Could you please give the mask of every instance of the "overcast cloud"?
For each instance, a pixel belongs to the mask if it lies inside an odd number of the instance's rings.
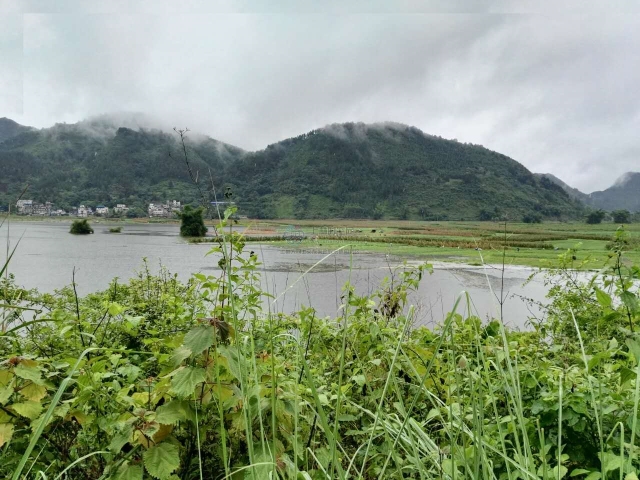
[[[57,122],[73,122],[104,113],[143,112],[159,127],[184,126],[246,149],[261,149],[268,144],[330,123],[350,121],[393,121],[414,125],[428,133],[482,145],[515,158],[534,172],[550,172],[586,192],[609,187],[624,171],[640,171],[640,16],[635,2],[442,0],[438,1],[293,1],[180,1],[0,1],[0,114],[35,127],[47,127]]]

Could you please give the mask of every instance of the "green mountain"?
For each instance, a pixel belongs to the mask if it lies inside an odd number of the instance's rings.
[[[558,178],[551,174],[534,174],[540,178],[545,177],[561,187],[572,197],[593,208],[597,208],[609,211],[620,210],[628,210],[632,212],[640,212],[640,172],[628,172],[623,175],[610,187],[602,191],[598,191],[588,194],[584,193],[577,189],[570,186]]]
[[[20,134],[31,130],[31,127],[27,127],[23,126],[12,120],[5,117],[1,117],[0,120],[0,143],[10,138]]]
[[[270,145],[262,151],[248,152],[210,138],[188,134],[187,151],[192,171],[204,187],[210,185],[210,175],[219,193],[230,185],[242,214],[260,218],[363,218],[472,219],[508,216],[515,221],[532,212],[548,218],[573,217],[580,213],[582,205],[549,179],[537,177],[516,161],[478,145],[466,144],[426,134],[414,127],[391,123],[367,125],[350,123],[329,126]],[[4,174],[0,182],[0,204],[12,203],[25,184],[30,184],[26,198],[52,202],[64,208],[83,203],[88,205],[126,203],[142,214],[147,202],[175,198],[187,203],[198,202],[199,196],[188,174],[176,134],[149,129],[120,128],[103,118],[71,125],[60,124],[48,129],[23,131],[0,141],[0,165]]]
[[[589,195],[589,204],[595,207],[610,211],[623,209],[633,212],[640,212],[640,172],[628,172],[623,175],[610,187],[603,191],[598,191],[594,192]]]
[[[589,194],[584,193],[576,188],[572,187],[564,182],[560,179],[552,174],[548,173],[542,174],[534,174],[540,178],[545,177],[561,187],[561,188],[567,192],[569,196],[586,204],[589,204],[590,200]]]
[[[101,203],[110,206],[120,203],[127,203],[137,215],[145,215],[147,202],[171,199],[182,199],[185,203],[197,202],[200,198],[187,171],[176,135],[154,130],[134,130],[122,127],[116,128],[102,121],[98,123],[58,124],[51,128],[26,132],[12,137],[0,143],[0,163],[4,174],[0,182],[0,204],[6,204],[14,200],[27,183],[29,187],[26,196],[42,202],[49,201],[65,209],[82,204],[93,205]],[[241,149],[211,139],[195,137],[188,141],[188,154],[192,170],[199,173],[201,181],[209,178],[209,171],[215,180],[222,181],[226,164],[244,153]]]
[[[265,150],[246,154],[230,166],[228,179],[236,186],[245,209],[252,216],[291,218],[360,217],[385,217],[423,219],[477,219],[482,215],[486,218],[506,214],[510,218],[519,220],[525,214],[535,212],[547,217],[574,216],[582,207],[553,182],[538,178],[516,161],[478,145],[466,144],[425,134],[417,128],[392,123],[368,125],[360,124],[332,125],[268,146]]]

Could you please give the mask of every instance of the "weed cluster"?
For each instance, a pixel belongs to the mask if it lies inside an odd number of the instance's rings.
[[[559,270],[554,273],[547,318],[528,332],[508,331],[500,321],[485,322],[455,312],[471,299],[461,295],[438,329],[413,328],[413,311],[406,300],[431,267],[404,268],[372,295],[359,296],[349,283],[344,287],[341,318],[318,318],[310,307],[291,315],[273,314],[268,307],[275,301],[259,289],[258,256],[243,253],[244,238],[230,232],[213,248],[223,272],[218,276],[196,274],[185,285],[165,271],[156,277],[145,271],[125,285],[114,282],[106,291],[79,298],[71,286],[52,295],[22,291],[9,276],[3,280],[0,310],[16,312],[0,333],[0,474],[1,478],[142,479],[242,478],[247,479],[344,479],[467,478],[482,479],[637,478],[638,460],[637,424],[640,398],[640,343],[636,332],[640,310],[637,299],[638,268],[623,265],[623,232],[612,252],[612,267],[585,284],[572,276],[568,257],[562,256]],[[229,208],[219,228],[223,230],[234,210]]]

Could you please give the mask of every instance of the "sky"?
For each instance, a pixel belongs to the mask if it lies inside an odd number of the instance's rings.
[[[579,0],[253,0],[106,0],[0,0],[0,115],[39,128],[105,114],[142,114],[151,127],[185,127],[249,150],[262,149],[269,144],[334,122],[398,122],[418,127],[426,133],[482,145],[518,160],[533,172],[550,173],[586,192],[607,188],[626,171],[640,171],[640,2]]]

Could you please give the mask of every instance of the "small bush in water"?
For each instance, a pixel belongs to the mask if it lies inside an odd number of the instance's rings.
[[[91,234],[95,233],[93,229],[85,218],[81,220],[75,220],[71,226],[70,233],[75,234]]]

